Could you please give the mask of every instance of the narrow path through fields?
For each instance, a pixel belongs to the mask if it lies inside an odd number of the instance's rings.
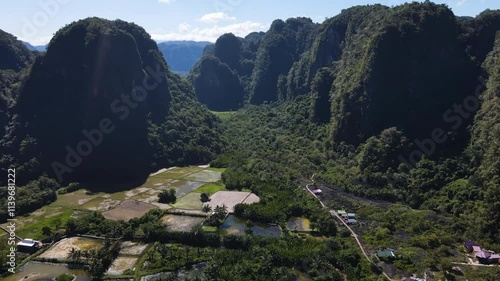
[[[391,278],[384,272],[382,268],[381,268],[371,260],[360,241],[357,235],[351,227],[337,214],[335,210],[328,210],[330,214],[333,218],[337,218],[351,233],[352,237],[353,236],[366,259],[372,264],[381,270],[383,275],[389,280],[393,281],[397,281],[396,280]],[[314,185],[314,178],[315,174],[314,173],[311,177],[312,184],[307,184],[306,187],[307,191],[318,200],[321,206],[326,209],[329,209],[314,192],[310,190],[310,185]]]
[[[8,234],[10,234],[10,231],[9,231],[3,227],[1,226],[0,225],[0,229],[4,231]],[[15,237],[20,241],[24,240],[20,237],[16,235]]]

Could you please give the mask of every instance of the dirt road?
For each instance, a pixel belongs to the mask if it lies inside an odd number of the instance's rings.
[[[372,264],[381,270],[383,275],[389,280],[394,281],[398,281],[395,279],[393,279],[388,276],[380,267],[371,260],[360,241],[357,235],[351,227],[333,210],[329,210],[330,215],[334,218],[336,218],[350,231],[352,236],[353,236],[366,259]],[[307,191],[318,200],[320,204],[323,208],[328,209],[328,208],[315,193],[310,190],[310,186],[315,184],[314,183],[314,173],[311,178],[312,184],[307,184],[306,187]]]

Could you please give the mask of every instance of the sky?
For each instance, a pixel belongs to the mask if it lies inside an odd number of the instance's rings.
[[[214,42],[220,35],[230,32],[242,37],[254,31],[267,31],[273,20],[301,16],[306,16],[317,22],[323,22],[325,18],[337,15],[344,9],[353,6],[379,3],[389,6],[404,4],[405,0],[240,0],[1,0],[3,14],[0,18],[0,29],[15,35],[19,39],[37,45],[47,44],[55,32],[62,27],[76,20],[96,16],[112,20],[119,19],[135,23],[141,26],[157,41],[185,40],[204,41]],[[448,5],[457,16],[475,16],[485,9],[500,9],[500,0],[435,0],[434,2]]]

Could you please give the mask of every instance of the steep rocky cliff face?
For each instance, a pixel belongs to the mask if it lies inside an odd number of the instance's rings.
[[[346,42],[356,35],[360,31],[364,30],[371,21],[378,21],[390,8],[380,5],[374,5],[372,6],[357,6],[344,10],[338,15],[331,18],[322,23],[311,47],[293,66],[288,74],[287,81],[287,95],[291,97],[299,95],[307,94],[310,90],[311,83],[317,72],[321,67],[332,68],[336,62],[340,61],[343,50],[346,46]]]
[[[473,94],[478,70],[473,65],[459,41],[459,29],[454,16],[450,10],[443,6],[427,3],[401,6],[393,9],[383,17],[381,22],[372,21],[367,28],[346,42],[347,47],[342,56],[334,83],[332,107],[334,138],[337,142],[344,142],[356,145],[386,128],[395,126],[413,139],[429,136],[434,128],[442,128],[446,131],[452,131],[449,121],[443,114],[455,104],[461,104],[467,95]],[[466,124],[459,128],[454,128],[455,137],[460,140],[466,133]]]
[[[477,167],[471,182],[475,185],[480,187],[485,191],[484,222],[483,232],[484,230],[491,239],[498,241],[500,237],[497,230],[500,225],[500,200],[499,196],[500,192],[500,32],[497,33],[494,50],[489,53],[483,65],[488,75],[485,91],[481,96],[481,107],[476,116],[471,131],[471,142],[468,151],[468,155],[472,158],[473,167]]]
[[[292,18],[285,21],[279,20],[274,21],[269,31],[265,33],[253,33],[243,38],[238,38],[232,34],[225,34],[219,38],[214,46],[207,47],[201,60],[194,68],[189,78],[195,87],[197,95],[203,103],[213,110],[233,110],[241,107],[247,102],[258,104],[275,101],[285,96],[286,76],[292,65],[311,45],[316,34],[318,25],[313,23],[310,19],[302,18]]]
[[[153,140],[167,146],[168,140],[151,133],[151,129],[160,126],[172,117],[170,110],[173,105],[171,87],[179,88],[171,84],[174,77],[169,74],[166,64],[155,43],[141,27],[121,21],[109,21],[97,18],[89,18],[69,25],[58,31],[50,43],[46,54],[37,59],[21,89],[14,111],[17,115],[13,129],[15,138],[7,143],[21,165],[20,171],[35,175],[45,172],[63,181],[98,182],[129,182],[144,179],[155,165],[162,161],[153,147]],[[192,118],[202,115],[198,126],[203,126],[209,116],[202,110]],[[185,95],[186,100],[196,99],[187,90],[177,91],[177,95]],[[212,140],[213,134],[208,134],[208,146]],[[170,159],[170,162],[183,161],[179,159]],[[188,130],[185,123],[180,130]],[[14,151],[20,146],[18,154]],[[194,108],[190,104],[188,111]],[[169,156],[162,154],[162,158]]]
[[[274,21],[269,30],[264,36],[256,58],[249,95],[249,101],[253,104],[260,104],[264,102],[272,102],[284,97],[286,94],[284,90],[286,83],[286,76],[293,64],[311,45],[317,31],[317,25],[313,23],[310,19],[302,18],[291,18],[286,21],[278,20]]]
[[[16,90],[26,73],[28,68],[33,62],[36,55],[25,47],[26,46],[14,36],[1,30],[0,31],[0,136],[4,136],[6,127],[10,116],[10,109],[13,103],[16,98],[15,94]]]

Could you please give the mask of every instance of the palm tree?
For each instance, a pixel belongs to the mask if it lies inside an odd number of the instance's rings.
[[[68,253],[68,254],[67,258],[73,261],[75,261],[76,257],[76,254],[78,250],[76,248],[72,247]]]
[[[212,211],[212,209],[210,205],[208,204],[204,204],[202,210],[204,212],[207,214],[211,211]]]

